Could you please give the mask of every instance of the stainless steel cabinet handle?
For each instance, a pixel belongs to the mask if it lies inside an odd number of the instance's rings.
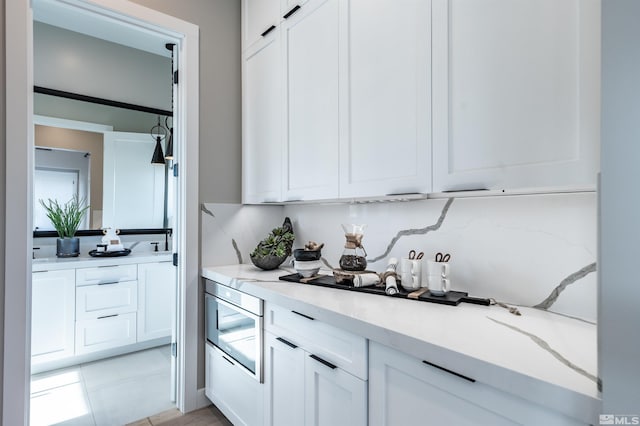
[[[278,337],[275,339],[286,345],[294,349],[298,348],[298,346],[292,343],[281,337]]]
[[[317,356],[313,354],[310,354],[309,357],[328,367],[332,369],[332,370],[337,368],[337,366]]]
[[[222,357],[222,358],[232,365],[235,365],[233,361],[229,360],[227,357],[223,356]]]
[[[119,314],[114,314],[112,315],[108,315],[99,317],[96,319],[103,319],[113,317],[117,317],[118,315]]]
[[[475,382],[476,380],[467,376],[461,374],[448,369],[438,365],[425,360],[421,361],[427,365],[431,366],[446,372],[453,375],[471,382]]]

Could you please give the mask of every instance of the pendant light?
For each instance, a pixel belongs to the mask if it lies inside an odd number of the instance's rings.
[[[173,126],[169,127],[168,122],[169,117],[165,117],[165,127],[169,130],[169,134],[167,139],[165,159],[168,160],[173,160]],[[172,122],[173,125],[173,100],[174,102],[173,93],[173,84],[175,84],[173,67],[174,69],[174,48],[175,44],[171,43],[167,43],[165,46],[166,49],[171,51],[171,100]]]
[[[160,122],[160,116],[158,116],[158,122],[156,126],[152,127],[151,132],[150,131],[152,137],[156,142],[154,152],[152,157],[151,164],[165,164],[165,160],[162,149],[161,141],[164,136],[166,139],[166,132],[167,132]]]

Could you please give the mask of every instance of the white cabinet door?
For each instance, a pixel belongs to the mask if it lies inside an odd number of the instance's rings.
[[[155,147],[155,142],[149,134],[128,133],[120,132],[104,132],[104,164],[112,164],[112,167],[104,167],[103,182],[103,227],[122,228],[163,228],[165,175],[165,167],[150,163]]]
[[[265,370],[265,426],[304,425],[304,385],[305,373],[304,369],[305,357],[305,351],[285,337],[277,337],[271,333],[265,332]]]
[[[343,68],[344,86],[348,88],[346,103],[348,110],[344,120],[348,125],[347,135],[341,149],[341,197],[376,196],[391,194],[430,192],[431,185],[431,1],[411,0],[400,2],[389,0],[375,1],[375,8],[369,0],[350,0],[348,15],[349,36],[347,40],[349,60]]]
[[[122,282],[99,285],[94,285],[77,287],[76,292],[76,320],[93,319],[101,317],[126,313],[136,312],[137,308],[137,281]]]
[[[256,48],[245,53],[243,59],[243,178],[243,202],[248,204],[281,201],[282,149],[281,133],[282,123],[281,61],[279,31],[279,27],[270,38]]]
[[[205,382],[205,394],[235,426],[252,426],[263,425],[263,388],[261,384],[247,373],[229,357],[225,355],[211,344],[207,343],[206,350],[205,369],[206,373]]]
[[[374,426],[406,426],[431,424],[464,426],[487,425],[578,425],[577,421],[530,403],[518,397],[502,392],[478,382],[473,382],[436,368],[410,356],[374,342],[370,342],[369,405],[369,425]]]
[[[277,26],[280,20],[280,0],[242,0],[242,41],[243,51],[255,43],[268,37],[272,36],[273,31],[269,31],[271,27]]]
[[[314,0],[307,3],[282,23],[283,58],[285,74],[285,162],[283,166],[284,180],[284,200],[319,199],[338,197],[339,169],[339,145],[340,141],[339,126],[340,111],[339,104],[339,0]]]
[[[172,311],[175,301],[176,270],[171,262],[161,262],[159,263],[138,264],[138,300],[137,323],[137,342],[171,336],[171,327]]]
[[[107,315],[93,319],[87,319],[76,321],[76,355],[84,354],[136,343],[136,313],[128,313],[126,314],[117,314]]]
[[[75,270],[52,271],[34,272],[32,276],[32,302],[31,345],[32,363],[35,364],[67,357],[74,355],[75,287]]]
[[[433,0],[433,125],[434,191],[483,188],[488,189],[564,186],[594,186],[599,163],[600,43],[600,2],[596,0],[490,0]]]
[[[305,426],[367,426],[367,382],[349,374],[321,358],[313,358],[311,353],[306,355],[305,362]]]

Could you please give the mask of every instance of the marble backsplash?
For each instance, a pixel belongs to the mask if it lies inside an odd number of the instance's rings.
[[[285,216],[291,217],[296,235],[295,247],[302,247],[310,240],[325,243],[322,260],[329,266],[337,266],[344,246],[342,223],[367,224],[363,244],[367,252],[368,268],[380,272],[384,270],[390,257],[406,257],[410,249],[425,253],[425,259],[433,258],[436,252],[451,253],[451,288],[479,297],[490,297],[505,303],[539,308],[595,322],[597,301],[596,259],[597,255],[597,197],[595,193],[560,194],[421,200],[416,201],[272,206],[247,206],[224,204],[202,204],[202,266],[212,266],[237,263],[250,263],[249,254],[255,246],[272,228],[281,224]]]

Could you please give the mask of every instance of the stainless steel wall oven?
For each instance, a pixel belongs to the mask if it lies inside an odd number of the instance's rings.
[[[223,357],[229,362],[240,366],[245,371],[261,383],[263,379],[262,371],[263,345],[263,300],[213,281],[205,280],[205,332],[207,341],[223,353]]]

